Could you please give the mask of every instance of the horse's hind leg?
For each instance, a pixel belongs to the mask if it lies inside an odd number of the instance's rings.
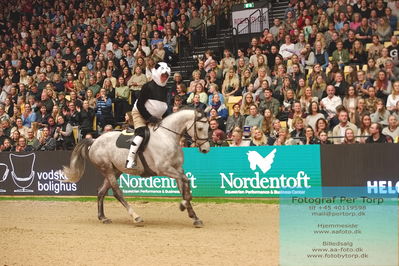
[[[177,184],[182,194],[183,198],[183,200],[179,208],[183,211],[186,207],[189,217],[194,220],[194,226],[199,228],[203,226],[203,222],[198,218],[191,204],[192,197],[191,190],[189,182],[189,180],[186,176],[186,175],[182,174],[180,179],[177,179]]]
[[[144,221],[133,209],[124,198],[123,195],[122,191],[121,191],[117,182],[117,179],[115,178],[115,174],[113,174],[111,178],[111,176],[109,177],[110,179],[111,185],[113,192],[115,198],[125,207],[129,214],[130,215],[132,216],[133,220],[136,225],[143,225]],[[116,175],[117,176],[121,175],[119,174],[121,173],[117,174]]]
[[[98,204],[98,218],[101,222],[106,223],[110,223],[112,222],[111,219],[106,218],[105,214],[104,213],[104,199],[107,192],[111,186],[110,183],[106,177],[101,187],[100,188],[99,187],[97,200]]]

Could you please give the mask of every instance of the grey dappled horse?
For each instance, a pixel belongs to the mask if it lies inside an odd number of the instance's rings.
[[[196,215],[190,202],[192,198],[189,182],[182,167],[184,158],[179,142],[182,135],[187,132],[199,148],[202,153],[206,153],[210,150],[210,145],[208,141],[208,129],[209,125],[206,117],[203,113],[193,110],[181,110],[167,117],[158,125],[149,127],[150,134],[150,138],[147,146],[143,153],[149,167],[157,176],[167,176],[176,180],[179,190],[182,194],[183,199],[179,207],[183,211],[187,209],[189,217],[193,219],[195,227],[202,227],[202,222]],[[78,143],[72,153],[69,167],[64,166],[64,172],[68,182],[78,182],[83,174],[85,169],[85,159],[90,160],[100,171],[104,177],[104,181],[98,192],[98,219],[106,224],[112,221],[104,215],[103,201],[107,191],[111,188],[115,197],[127,210],[136,224],[142,224],[143,220],[124,199],[123,194],[118,184],[117,179],[122,173],[139,176],[143,175],[144,168],[138,155],[137,159],[138,161],[137,169],[125,169],[125,163],[129,149],[125,149],[116,147],[116,141],[121,133],[116,131],[104,134],[94,140],[84,139]]]

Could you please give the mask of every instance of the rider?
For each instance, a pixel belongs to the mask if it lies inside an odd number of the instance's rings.
[[[164,61],[156,64],[152,71],[152,81],[145,83],[142,88],[139,97],[136,101],[132,110],[133,121],[135,129],[135,136],[131,145],[126,163],[126,168],[136,168],[136,159],[135,161],[136,154],[144,138],[145,130],[147,123],[155,124],[159,122],[167,110],[167,92],[166,85],[171,72],[169,67]]]

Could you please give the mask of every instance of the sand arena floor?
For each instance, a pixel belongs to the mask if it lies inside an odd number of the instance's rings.
[[[205,226],[199,229],[194,228],[186,212],[179,212],[178,203],[138,202],[130,202],[136,211],[142,216],[145,222],[145,227],[136,227],[122,206],[116,202],[105,202],[105,215],[113,220],[113,224],[102,224],[97,219],[97,207],[95,202],[55,202],[33,201],[0,201],[0,265],[7,265],[278,265],[279,252],[278,247],[279,210],[277,205],[261,204],[229,204],[194,203],[195,212],[203,221]]]

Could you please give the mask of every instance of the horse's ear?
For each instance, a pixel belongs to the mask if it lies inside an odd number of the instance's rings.
[[[201,119],[202,117],[202,113],[200,109],[194,109],[196,119]]]

